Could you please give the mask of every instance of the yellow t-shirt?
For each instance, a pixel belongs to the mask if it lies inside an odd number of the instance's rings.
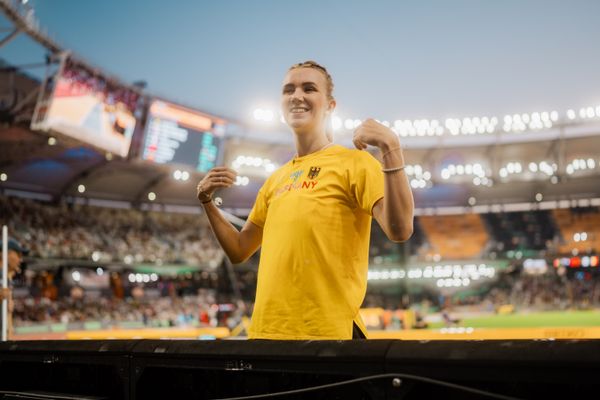
[[[350,150],[337,144],[320,151],[291,160],[271,175],[260,190],[249,217],[250,221],[263,229],[262,249],[258,273],[257,292],[249,333],[251,339],[352,339],[353,321],[365,332],[359,312],[367,287],[368,254],[373,205],[384,196],[384,180],[380,163],[366,151]]]

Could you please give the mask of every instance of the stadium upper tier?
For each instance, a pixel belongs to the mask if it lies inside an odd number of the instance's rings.
[[[473,116],[451,117],[442,119],[397,119],[392,121],[382,120],[383,124],[393,129],[399,136],[407,139],[412,146],[427,147],[480,145],[486,143],[497,143],[497,134],[504,134],[502,142],[516,142],[536,140],[546,140],[559,137],[578,136],[597,133],[597,129],[567,129],[571,127],[600,121],[600,103],[561,111],[555,110],[540,110],[532,112],[521,112],[499,116]],[[15,0],[0,0],[0,7],[6,16],[14,25],[14,30],[4,39],[8,41],[21,32],[26,34],[53,54],[72,52],[55,41],[41,28],[34,16],[33,7],[25,1]],[[260,132],[266,125],[277,126],[278,121],[285,126],[282,115],[277,110],[259,108],[252,111],[253,121],[262,125]],[[345,136],[363,122],[359,119],[339,116],[334,114],[331,120],[333,131]],[[118,81],[129,89],[139,92],[140,88],[134,85],[128,85],[79,56],[72,56],[81,64],[112,81]],[[456,136],[449,140],[439,139],[445,136]],[[457,136],[467,136],[467,140],[461,140]],[[536,132],[531,136],[522,134]],[[513,136],[512,132],[520,135]],[[481,137],[474,140],[474,136]]]
[[[241,123],[214,116],[155,97],[136,86],[125,83],[65,49],[42,32],[25,2],[1,0],[0,7],[14,25],[14,30],[0,42],[0,47],[19,33],[27,34],[49,51],[47,78],[43,84],[5,63],[0,70],[0,189],[8,193],[28,193],[37,198],[58,200],[68,196],[122,202],[135,206],[198,206],[194,188],[204,173],[214,165],[227,165],[237,170],[239,177],[235,187],[218,194],[223,200],[223,208],[237,215],[247,214],[261,185],[270,173],[293,157],[292,137],[273,110],[255,110],[253,121]],[[501,207],[506,204],[522,203],[519,208],[557,208],[561,201],[586,201],[600,196],[600,104],[565,110],[551,110],[494,116],[382,121],[397,133],[405,149],[406,171],[414,191],[418,214],[439,213],[460,213],[474,207]],[[332,121],[336,142],[351,147],[351,132],[362,121],[336,115]]]

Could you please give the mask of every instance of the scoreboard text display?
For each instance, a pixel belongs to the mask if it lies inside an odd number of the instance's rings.
[[[224,137],[225,121],[218,119],[184,107],[163,101],[156,100],[151,103],[146,126],[142,155],[142,159],[161,164],[178,164],[190,166],[200,172],[206,172],[219,163],[220,148]]]

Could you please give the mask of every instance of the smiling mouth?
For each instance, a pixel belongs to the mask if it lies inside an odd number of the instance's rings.
[[[309,110],[309,109],[305,107],[294,107],[290,109],[290,112],[293,114],[299,114],[310,111]]]

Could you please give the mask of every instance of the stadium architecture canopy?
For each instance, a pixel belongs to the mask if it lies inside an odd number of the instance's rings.
[[[0,0],[0,7],[13,26],[0,40],[0,48],[20,34],[28,35],[47,50],[45,79],[41,81],[29,75],[21,68],[0,60],[0,189],[4,195],[19,195],[47,201],[69,200],[107,206],[199,212],[194,188],[205,172],[216,165],[228,165],[240,173],[235,187],[218,194],[223,200],[223,209],[239,216],[247,215],[259,188],[271,172],[294,155],[292,135],[274,110],[255,110],[253,121],[238,121],[215,115],[147,93],[141,85],[127,84],[62,47],[41,31],[25,1]],[[441,121],[433,119],[382,121],[396,132],[406,150],[407,171],[414,193],[418,214],[443,214],[529,210],[600,205],[600,104],[578,109],[546,110],[508,115],[451,118]],[[336,142],[351,147],[352,130],[362,121],[334,116],[332,122]]]

